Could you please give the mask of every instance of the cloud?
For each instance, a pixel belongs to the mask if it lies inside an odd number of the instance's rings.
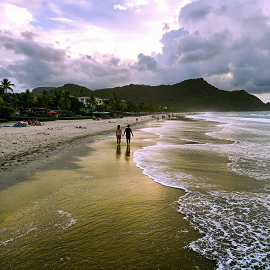
[[[123,5],[119,4],[116,4],[113,6],[115,10],[116,9],[124,10],[131,9],[137,9],[142,6],[144,6],[149,4],[149,1],[145,0],[125,0]]]
[[[134,83],[153,85],[177,83],[186,79],[202,77],[218,88],[227,90],[244,89],[252,93],[270,93],[270,83],[268,72],[270,68],[269,54],[270,42],[270,13],[268,0],[196,0],[184,1],[156,0],[140,1],[122,0],[86,1],[60,0],[41,2],[27,0],[17,2],[17,10],[23,14],[28,14],[21,25],[7,19],[4,8],[6,4],[11,4],[11,0],[0,4],[0,77],[7,77],[16,84],[17,91],[40,86],[59,86],[69,82],[84,85],[91,89],[119,86]]]
[[[9,34],[8,36],[0,32],[0,47],[4,48],[7,52],[14,52],[21,57],[13,61],[5,66],[0,68],[0,77],[7,77],[16,78],[16,85],[25,89],[40,86],[60,86],[66,83],[74,83],[86,86],[92,89],[115,86],[116,83],[124,84],[129,82],[128,78],[130,74],[126,64],[122,64],[120,59],[111,55],[99,55],[95,56],[83,55],[80,58],[72,59],[67,51],[56,49],[50,44],[42,44],[38,43],[33,40],[18,39]],[[30,33],[24,34],[24,36]]]
[[[162,26],[163,24],[162,31],[169,31],[170,30],[170,26],[169,23],[164,22],[163,21]]]
[[[189,34],[189,31],[188,31],[183,28],[181,28],[177,30],[173,30],[164,34],[160,40],[160,42],[163,46],[162,50],[164,54],[165,54],[175,49],[175,41],[176,39],[186,35]]]
[[[154,57],[143,55],[145,54],[140,53],[138,56],[138,60],[137,65],[138,70],[142,71],[147,70],[153,71],[156,70],[157,66],[157,62],[154,58]]]
[[[24,25],[29,23],[29,22],[34,20],[34,19],[31,13],[25,8],[20,8],[15,5],[7,4],[5,6],[5,14],[7,18],[11,21],[15,22],[18,25]]]
[[[25,57],[30,57],[34,58],[39,59],[46,62],[55,62],[62,61],[65,56],[65,51],[57,49],[52,48],[51,46],[41,45],[36,43],[31,40],[26,40],[16,39],[11,36],[0,34],[0,44],[4,49],[8,51],[10,50],[14,52],[19,55],[23,55]]]
[[[36,37],[37,37],[39,36],[35,33],[28,31],[24,31],[26,32],[21,32],[21,36],[28,40],[32,40]]]
[[[213,8],[209,5],[204,2],[200,1],[197,1],[190,3],[183,7],[180,12],[179,16],[180,20],[190,21],[193,22],[197,22],[206,19],[208,14],[212,11]]]

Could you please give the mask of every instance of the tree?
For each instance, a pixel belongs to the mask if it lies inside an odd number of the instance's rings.
[[[87,101],[88,104],[91,110],[93,116],[93,108],[97,105],[97,101],[94,95],[92,93],[91,95]]]
[[[145,110],[145,105],[142,101],[138,106],[139,113],[140,112],[146,111]]]
[[[110,100],[111,105],[114,112],[115,114],[115,112],[120,110],[121,109],[122,101],[118,96],[117,98],[117,93],[115,92],[113,92],[112,97]]]
[[[33,103],[34,98],[33,97],[29,89],[26,89],[25,92],[21,93],[21,96],[20,94],[19,98],[21,101],[23,105],[24,110],[26,110],[26,108],[30,108]]]
[[[1,87],[3,92],[4,92],[6,95],[8,90],[9,90],[13,92],[12,86],[16,86],[10,82],[7,78],[5,78],[1,81],[1,85],[0,87]]]
[[[63,110],[64,112],[67,108],[67,110],[70,108],[71,104],[71,99],[70,101],[71,96],[71,92],[68,90],[63,90],[59,103]]]
[[[125,110],[129,112],[133,112],[137,110],[137,108],[136,104],[130,101],[127,101],[125,104]]]
[[[72,96],[70,97],[71,103],[71,105],[70,110],[76,114],[78,115],[82,113],[81,110],[82,108],[86,108],[85,107],[83,103],[79,101],[77,97]]]
[[[53,107],[54,109],[58,109],[58,106],[60,106],[60,101],[62,97],[63,89],[59,89],[56,91],[55,92],[52,99],[53,99]]]
[[[78,91],[78,97],[85,97],[86,96],[85,91],[83,88],[79,88],[81,89]]]
[[[43,90],[41,95],[40,98],[41,98],[42,106],[46,108],[47,110],[48,106],[48,105],[50,101],[50,96],[48,92],[49,91]]]
[[[1,107],[0,105],[0,118],[7,119],[12,117],[14,112],[14,110],[12,108],[8,107]]]
[[[20,109],[21,106],[20,101],[18,97],[18,94],[14,93],[16,94],[13,94],[12,99],[12,105],[14,109],[15,113],[18,109]]]
[[[5,104],[5,102],[1,96],[0,97],[0,106]]]

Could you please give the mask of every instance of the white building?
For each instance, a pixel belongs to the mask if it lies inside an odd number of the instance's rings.
[[[89,97],[77,97],[80,102],[84,103],[85,107],[87,107],[87,100],[91,98]],[[97,102],[97,105],[102,105],[103,103],[103,99],[97,98],[95,98]]]

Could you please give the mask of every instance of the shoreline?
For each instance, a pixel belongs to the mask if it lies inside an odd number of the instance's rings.
[[[9,126],[4,124],[0,124],[0,132],[1,136],[0,147],[1,150],[0,155],[0,168],[7,166],[11,161],[21,160],[25,157],[35,154],[52,151],[56,150],[59,147],[81,139],[109,133],[115,130],[118,123],[123,129],[128,123],[134,128],[148,121],[153,120],[150,115],[138,117],[138,122],[136,122],[136,117],[131,117],[111,119],[104,119],[96,121],[90,119],[80,120],[57,120],[53,122],[47,122],[42,126],[16,127]]]
[[[156,135],[138,130],[148,124],[140,122],[135,126],[131,126],[135,136],[131,139],[131,146],[127,147],[125,140],[122,140],[121,147],[117,146],[114,132],[83,138],[62,145],[51,151],[26,156],[23,161],[14,161],[8,169],[1,172],[0,193],[0,204],[2,208],[2,237],[3,249],[1,266],[11,265],[14,269],[22,268],[29,269],[35,267],[44,268],[44,265],[59,269],[77,268],[83,269],[91,264],[91,269],[108,269],[145,268],[176,269],[182,268],[193,269],[194,265],[203,266],[213,270],[215,263],[186,248],[188,243],[200,237],[199,233],[193,230],[178,212],[177,200],[185,192],[179,189],[169,188],[157,183],[147,176],[143,172],[134,162],[133,155],[136,150],[148,145],[155,143]],[[20,266],[16,263],[20,256]]]
[[[59,168],[68,167],[75,168],[75,162],[77,157],[86,154],[90,150],[87,146],[99,140],[103,140],[106,136],[115,136],[116,125],[120,124],[123,130],[128,122],[133,131],[142,128],[147,122],[154,121],[149,115],[138,118],[140,119],[136,123],[136,118],[132,117],[97,121],[89,120],[61,120],[50,123],[44,126],[34,126],[18,128],[8,128],[1,127],[0,131],[6,135],[1,134],[1,152],[5,151],[7,157],[5,160],[0,154],[0,170],[1,174],[0,183],[0,190],[8,189],[9,187],[28,180],[31,175],[38,171],[44,171],[52,169],[58,170]],[[75,127],[81,125],[88,127],[85,129],[80,129]],[[20,143],[12,144],[15,140],[20,140]],[[51,134],[46,136],[48,129]],[[121,142],[125,144],[124,137]],[[31,141],[30,147],[28,142],[26,141]],[[116,143],[116,139],[111,140]],[[45,141],[39,141],[45,138]],[[41,133],[46,131],[46,134]]]

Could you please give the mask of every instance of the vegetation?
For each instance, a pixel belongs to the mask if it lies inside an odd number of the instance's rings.
[[[173,85],[166,85],[152,86],[131,84],[126,86],[107,89],[102,89],[93,91],[85,87],[73,84],[66,84],[62,87],[55,88],[49,87],[42,87],[34,89],[32,92],[28,89],[21,93],[13,93],[13,84],[6,77],[1,81],[0,88],[0,117],[1,121],[14,118],[19,115],[22,117],[35,117],[37,109],[41,114],[37,117],[42,117],[53,116],[46,113],[50,110],[57,111],[59,118],[66,117],[91,116],[97,111],[104,117],[108,117],[108,112],[112,116],[118,116],[127,114],[150,113],[169,111],[179,112],[180,111],[241,111],[270,110],[270,103],[265,104],[258,98],[242,90],[228,91],[220,90],[209,84],[203,78],[187,80]],[[89,97],[87,102],[88,114],[84,104],[78,100],[78,96],[85,97]],[[103,100],[102,104],[97,104],[97,97]]]
[[[118,116],[126,114],[127,111],[135,113],[143,111],[147,112],[152,111],[158,112],[164,110],[164,108],[159,106],[147,106],[143,104],[137,105],[131,101],[125,102],[114,92],[111,97],[103,101],[103,103],[98,105],[97,99],[91,90],[87,90],[89,94],[87,102],[87,107],[81,102],[80,102],[76,96],[72,95],[70,90],[63,87],[50,89],[45,87],[39,89],[41,90],[39,94],[34,94],[28,89],[21,93],[13,93],[12,86],[15,86],[7,79],[3,79],[0,88],[0,118],[2,122],[9,120],[24,120],[28,118],[35,118],[37,117],[43,121],[50,120],[55,120],[54,116],[57,111],[58,119],[85,119],[92,118],[94,113],[99,117],[105,118]],[[77,94],[75,95],[85,96],[86,88],[77,86]],[[55,110],[50,114],[48,111]],[[90,112],[86,113],[88,108]],[[70,84],[68,88],[72,88]],[[9,89],[11,93],[7,91]]]
[[[92,94],[91,93],[89,100],[88,98],[87,103],[91,110],[92,115],[93,115],[93,111],[97,104],[97,101],[94,95]]]
[[[130,100],[136,104],[152,104],[150,105],[158,104],[159,106],[173,108],[177,111],[240,111],[269,110],[270,108],[269,104],[265,104],[258,98],[250,94],[243,90],[228,91],[220,90],[209,84],[202,78],[192,79],[183,81],[173,85],[163,85],[155,86],[130,84],[126,86],[109,89],[104,89],[96,90],[95,93],[99,98],[108,98],[113,91],[119,96],[125,100]]]
[[[7,94],[8,89],[9,90],[13,92],[12,86],[14,86],[14,84],[13,84],[6,78],[4,78],[1,82],[1,88],[0,86],[1,91],[0,94]]]

